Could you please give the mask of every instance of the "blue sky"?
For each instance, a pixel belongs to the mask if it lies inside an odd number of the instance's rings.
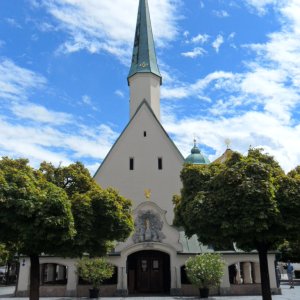
[[[195,135],[202,150],[212,160],[223,153],[226,148],[224,139],[230,139],[232,149],[245,153],[249,147],[262,147],[276,158],[287,172],[300,163],[300,113],[299,109],[300,85],[300,0],[148,0],[149,4],[159,64],[163,79],[161,106],[162,114],[162,123],[184,156],[188,155]],[[79,160],[83,161],[93,174],[129,120],[129,91],[126,78],[128,74],[135,30],[138,0],[0,0],[0,156],[27,157],[35,167],[43,160],[66,164]]]

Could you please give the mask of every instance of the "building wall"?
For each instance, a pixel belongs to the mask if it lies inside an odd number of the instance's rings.
[[[174,194],[179,194],[182,185],[180,179],[180,173],[183,163],[183,158],[174,145],[169,139],[157,120],[155,118],[146,104],[143,104],[135,116],[131,121],[102,164],[95,176],[96,182],[104,188],[111,187],[115,188],[124,196],[132,200],[134,209],[143,202],[149,200],[155,203],[162,209],[167,211],[167,220],[171,225],[174,217],[172,198]],[[129,159],[134,158],[134,170],[129,170]],[[163,170],[158,170],[158,158],[162,158]],[[146,198],[145,191],[150,191],[149,199]],[[146,131],[146,137],[143,135]]]
[[[101,290],[103,296],[126,295],[127,289],[127,283],[126,262],[129,255],[138,251],[149,250],[161,251],[170,255],[171,269],[171,294],[181,294],[187,296],[191,296],[198,295],[198,289],[191,285],[187,284],[181,284],[181,267],[191,255],[178,255],[177,250],[171,245],[163,243],[138,243],[130,246],[123,250],[120,255],[112,256],[108,257],[109,261],[114,265],[118,267],[118,284],[114,285],[102,286]],[[212,295],[257,295],[261,294],[261,287],[259,283],[230,285],[229,281],[228,266],[235,263],[247,262],[258,263],[259,259],[257,253],[223,253],[222,255],[226,264],[224,268],[224,275],[221,282],[220,288],[212,289]],[[47,285],[40,287],[41,296],[63,297],[70,296],[75,296],[79,297],[88,296],[88,286],[82,286],[78,285],[78,278],[76,272],[76,263],[77,259],[62,258],[56,257],[40,257],[40,263],[53,263],[67,266],[68,269],[67,274],[68,279],[66,285],[62,286],[55,286]],[[27,258],[20,260],[20,271],[17,289],[16,296],[29,296],[29,280],[30,260]],[[275,294],[280,294],[280,289],[277,288],[276,283],[274,264],[275,258],[275,254],[269,254],[268,258],[270,281],[271,290]]]
[[[138,73],[129,79],[130,89],[130,118],[132,118],[143,100],[146,100],[152,109],[156,116],[159,121],[160,119],[160,78],[157,76],[150,73]]]

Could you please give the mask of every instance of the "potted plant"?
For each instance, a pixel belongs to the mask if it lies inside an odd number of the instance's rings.
[[[219,254],[211,253],[206,253],[189,258],[185,265],[187,275],[192,284],[198,287],[200,292],[200,298],[208,298],[209,292],[209,288],[220,285],[221,279],[224,273],[224,269],[225,263]]]
[[[81,258],[77,263],[77,273],[82,279],[87,281],[92,284],[93,288],[89,290],[90,294],[90,298],[99,298],[99,291],[101,284],[103,280],[112,277],[114,270],[113,265],[108,262],[105,258]]]

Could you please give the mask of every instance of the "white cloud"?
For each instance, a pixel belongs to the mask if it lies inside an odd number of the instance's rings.
[[[258,13],[262,15],[266,13],[267,12],[267,8],[272,5],[276,5],[281,3],[282,5],[284,1],[280,0],[245,0],[246,3],[252,7],[254,7],[257,11]]]
[[[66,124],[71,123],[73,119],[71,115],[66,113],[49,110],[44,107],[40,105],[36,105],[31,103],[31,104],[22,105],[16,104],[14,104],[11,108],[12,112],[18,117],[22,119],[25,119],[32,120],[39,123],[49,123],[57,126]]]
[[[187,84],[187,83],[179,85],[175,83],[175,85],[162,86],[162,99],[181,99],[191,97],[202,97],[205,90],[211,83],[216,88],[220,88],[226,86],[226,81],[231,82],[227,85],[232,86],[237,79],[232,73],[225,72],[221,71],[218,71],[211,73],[205,77],[198,80],[192,84]]]
[[[295,167],[300,162],[300,154],[298,150],[300,146],[300,126],[290,127],[284,126],[275,116],[261,112],[249,112],[242,115],[231,118],[220,118],[212,120],[208,120],[198,116],[181,120],[169,116],[164,124],[167,131],[173,135],[176,143],[184,155],[187,156],[192,148],[192,135],[195,134],[200,138],[199,142],[215,150],[215,154],[210,156],[210,160],[214,160],[224,152],[226,148],[224,140],[229,137],[231,141],[231,148],[242,153],[248,150],[249,146],[258,147],[262,147],[275,157],[284,168],[287,171]]]
[[[222,35],[219,34],[215,40],[212,44],[212,46],[218,54],[220,46],[224,43],[224,39]]]
[[[47,81],[44,77],[30,70],[17,66],[13,61],[6,59],[2,59],[0,62],[0,99],[4,100],[2,104],[12,111],[17,117],[41,123],[51,123],[54,125],[60,125],[70,123],[72,119],[71,115],[65,113],[49,110],[42,106],[30,102],[28,98],[31,94],[31,93],[37,89],[45,88]]]
[[[79,159],[87,158],[94,159],[99,163],[107,154],[118,134],[105,124],[98,126],[93,129],[82,126],[78,129],[75,124],[70,132],[65,132],[64,129],[55,129],[50,126],[33,126],[16,124],[5,121],[0,118],[0,157],[6,155],[13,157],[24,157],[29,158],[34,165],[38,165],[41,161],[45,160],[57,164],[61,162],[68,164]]]
[[[206,52],[204,49],[200,47],[197,47],[192,50],[193,51],[185,52],[181,53],[182,56],[191,58],[195,58],[199,56],[203,56]]]
[[[5,21],[11,26],[19,29],[23,28],[21,26],[15,19],[11,18],[6,18]]]
[[[116,95],[121,98],[124,98],[125,97],[124,92],[123,92],[120,90],[116,90],[115,92],[115,96]]]
[[[230,16],[228,12],[224,10],[213,10],[212,13],[217,17],[221,18],[225,18]]]
[[[82,101],[84,104],[91,105],[92,103],[90,96],[86,95],[83,95],[82,97]]]
[[[183,35],[186,39],[189,35],[190,34],[189,31],[185,31],[184,30]]]
[[[46,79],[42,76],[31,71],[18,66],[12,61],[8,59],[0,59],[0,98],[7,100],[16,100],[25,99],[28,95],[32,89],[42,88],[46,84]]]
[[[231,40],[235,38],[236,34],[237,33],[233,32],[229,34],[228,39],[229,40]]]
[[[281,29],[267,36],[267,41],[263,44],[253,44],[247,46],[254,52],[254,57],[248,61],[244,61],[246,68],[244,73],[223,73],[219,80],[215,71],[213,78],[210,74],[193,84],[184,83],[179,86],[175,84],[166,88],[163,92],[164,97],[176,99],[209,95],[213,91],[215,95],[222,95],[221,99],[215,97],[211,105],[207,107],[207,118],[203,117],[202,111],[197,115],[179,120],[174,111],[168,111],[165,124],[166,129],[175,137],[175,141],[186,156],[190,151],[192,138],[191,134],[195,133],[200,136],[200,142],[214,150],[216,154],[210,156],[211,160],[222,154],[225,149],[224,139],[228,137],[232,140],[232,148],[242,153],[246,152],[250,145],[254,147],[262,147],[274,156],[287,171],[299,165],[300,159],[299,149],[300,145],[300,126],[298,118],[300,105],[300,0],[284,1],[249,1],[262,13],[266,12],[267,7],[272,4],[274,9],[280,14]],[[227,78],[221,78],[226,74]],[[220,94],[216,93],[220,89]]]
[[[200,43],[202,44],[208,41],[209,37],[209,35],[205,34],[198,34],[198,35],[192,38],[191,41],[191,42],[196,43]]]
[[[37,166],[41,161],[45,160],[57,164],[60,162],[67,164],[73,161],[86,158],[90,161],[97,160],[98,164],[104,158],[118,134],[108,126],[104,124],[87,128],[87,127],[81,124],[79,118],[65,112],[50,110],[43,106],[35,104],[31,100],[34,94],[35,90],[40,88],[47,89],[45,78],[30,70],[19,67],[12,60],[2,59],[0,62],[0,100],[7,100],[1,102],[2,108],[0,115],[0,156],[7,155],[14,157],[25,157],[30,159],[32,163]],[[81,100],[85,105],[92,106],[92,100],[88,95],[84,95]],[[2,115],[3,111],[9,110],[14,114],[14,118]]]
[[[109,53],[117,57],[123,62],[128,62],[131,53],[134,36],[136,18],[138,5],[138,1],[134,0],[127,1],[119,0],[110,1],[102,0],[92,0],[88,1],[84,0],[46,0],[44,4],[49,13],[56,19],[62,29],[69,34],[69,39],[59,48],[59,52],[76,52],[84,49],[92,53],[104,51]],[[178,32],[176,11],[180,2],[179,0],[151,0],[149,3],[155,40],[158,46],[162,46],[175,38]]]

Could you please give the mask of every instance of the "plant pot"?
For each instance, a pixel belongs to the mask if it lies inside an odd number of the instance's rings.
[[[99,296],[99,289],[95,288],[91,288],[93,289],[89,289],[89,298],[98,298]]]
[[[208,298],[209,294],[209,288],[199,288],[200,296],[200,298]]]

